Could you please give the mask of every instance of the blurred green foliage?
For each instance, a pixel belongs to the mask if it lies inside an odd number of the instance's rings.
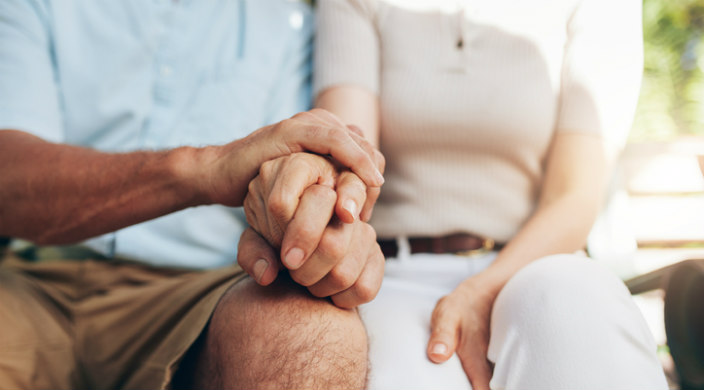
[[[644,0],[643,5],[644,50],[645,58],[643,83],[634,125],[631,135],[631,140],[662,140],[684,135],[704,135],[704,0]]]

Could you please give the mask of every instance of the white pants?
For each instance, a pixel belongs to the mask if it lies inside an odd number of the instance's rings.
[[[520,271],[508,282],[495,301],[491,322],[491,334],[488,357],[496,365],[490,385],[492,389],[621,389],[668,389],[660,363],[655,354],[656,346],[642,316],[622,282],[593,260],[577,255],[556,255],[535,261]],[[470,259],[449,255],[416,254],[388,260],[383,284],[376,300],[359,308],[370,337],[370,389],[472,389],[456,354],[444,364],[437,365],[429,361],[426,356],[431,314],[438,299],[452,291],[462,280],[485,269],[496,256],[493,252],[480,258]]]

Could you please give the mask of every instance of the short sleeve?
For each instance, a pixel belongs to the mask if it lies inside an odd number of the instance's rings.
[[[642,11],[641,0],[581,0],[568,23],[568,40],[565,50],[561,83],[560,109],[557,121],[557,131],[598,132],[603,136],[608,151],[613,152],[623,146],[631,126],[639,93],[643,66]]]
[[[64,139],[52,58],[51,41],[49,34],[50,26],[47,7],[42,3],[25,0],[0,0],[0,129],[11,129],[29,132],[50,141],[59,142]]]
[[[337,85],[351,84],[365,88],[378,95],[379,90],[379,77],[380,69],[379,40],[377,32],[374,26],[374,4],[369,0],[322,0],[318,2],[316,21],[317,25],[314,68],[314,97],[327,88]]]

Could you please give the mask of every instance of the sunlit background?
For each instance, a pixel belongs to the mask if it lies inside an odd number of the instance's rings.
[[[704,0],[644,0],[643,7],[644,37],[644,70],[642,88],[634,123],[619,169],[620,176],[615,191],[625,191],[629,201],[625,202],[632,210],[620,210],[630,219],[630,228],[640,249],[675,248],[702,249],[698,252],[704,259],[704,179],[698,163],[698,156],[704,155]],[[640,272],[650,266],[641,264]]]
[[[643,9],[645,62],[642,88],[634,124],[619,166],[610,201],[590,243],[596,257],[604,259],[617,274],[626,280],[689,259],[704,259],[704,176],[697,159],[704,159],[704,0],[644,0]],[[635,297],[660,346],[659,353],[669,377],[671,388],[679,388],[667,345],[663,316],[663,290],[657,289]]]
[[[611,203],[608,210],[613,215],[607,227],[613,236],[613,245],[605,245],[604,255],[611,251],[624,251],[635,246],[625,241],[634,241],[640,255],[632,269],[621,269],[622,277],[630,273],[640,273],[682,257],[698,255],[704,259],[704,180],[697,157],[704,155],[704,0],[644,0],[643,9],[645,62],[642,87],[634,124],[619,166]],[[653,254],[657,259],[651,260],[647,253]],[[680,253],[679,257],[671,253]]]
[[[643,6],[645,62],[642,91],[634,128],[631,134],[631,140],[665,140],[687,135],[695,135],[704,136],[704,52],[704,3],[700,0],[645,0]]]

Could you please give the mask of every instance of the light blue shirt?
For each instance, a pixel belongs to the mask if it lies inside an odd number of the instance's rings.
[[[80,145],[110,152],[221,144],[243,137],[260,127],[283,119],[308,108],[310,97],[309,87],[312,14],[310,7],[302,1],[270,0],[0,0],[0,128],[27,131],[50,141]],[[231,264],[236,257],[237,241],[246,224],[241,211],[220,206],[203,206],[185,210],[86,241],[87,245],[109,256],[121,256],[159,265],[195,268],[210,268]]]

